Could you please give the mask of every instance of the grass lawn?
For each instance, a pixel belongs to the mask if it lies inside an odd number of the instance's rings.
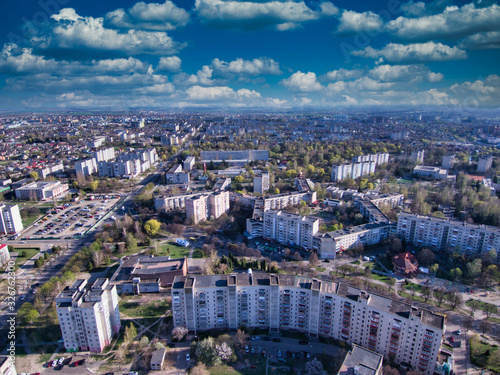
[[[489,365],[489,359],[498,348],[496,345],[494,346],[482,341],[477,341],[470,339],[471,349],[471,362],[476,365],[480,366],[480,367],[489,369],[497,373],[500,372],[500,367],[494,366]]]
[[[170,304],[163,300],[151,301],[150,303],[141,305],[137,302],[133,301],[133,299],[137,299],[137,296],[126,296],[122,297],[119,303],[119,311],[130,317],[151,318],[160,317],[170,308]]]
[[[416,294],[412,298],[411,294],[403,291],[399,291],[398,294],[403,297],[411,299],[416,301],[423,302],[424,302],[424,298],[421,297]]]
[[[372,273],[371,276],[372,279],[385,282],[388,283],[391,278],[387,276],[376,274],[378,273]]]
[[[242,373],[229,366],[217,366],[215,367],[208,368],[210,375],[242,375]]]
[[[323,272],[327,269],[325,268],[320,266],[316,266],[315,269],[319,272]]]
[[[32,224],[37,218],[38,220],[39,215],[35,215],[37,216],[30,216],[22,219],[23,227],[25,228]]]
[[[158,256],[169,256],[173,259],[179,258],[188,257],[192,247],[186,247],[180,246],[171,242],[167,243],[169,244],[165,244],[158,247]],[[193,252],[193,258],[202,258],[201,250],[195,249]]]
[[[496,305],[481,301],[477,300],[475,300],[479,302],[478,309],[483,310],[485,310],[487,306],[491,305],[496,307]],[[473,300],[474,299],[469,299],[469,300],[465,302],[466,306],[471,307],[471,303]]]
[[[408,284],[404,284],[405,290],[406,288],[409,292],[413,287],[417,293],[422,293],[422,287],[421,285],[409,282]]]
[[[15,261],[17,266],[18,265],[22,265],[23,264],[34,256],[40,251],[39,248],[15,248],[14,251],[18,252],[19,255],[17,256]],[[26,256],[21,256],[21,254],[24,250],[26,252]]]

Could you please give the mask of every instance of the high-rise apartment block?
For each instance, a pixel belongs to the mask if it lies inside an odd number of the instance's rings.
[[[263,232],[262,236],[267,239],[275,240],[280,243],[301,246],[307,249],[311,249],[313,245],[313,236],[319,231],[319,219],[287,213],[283,211],[270,211],[264,212],[263,219]]]
[[[389,161],[389,154],[387,153],[379,153],[377,154],[371,154],[354,156],[352,162],[354,163],[371,162],[371,161],[375,162],[375,165],[386,163]]]
[[[113,335],[117,334],[121,327],[116,286],[111,286],[108,279],[99,278],[91,286],[85,279],[78,279],[71,286],[64,289],[55,299],[57,314],[66,350],[71,351],[81,350],[95,352],[100,352],[111,343]]]
[[[265,173],[264,174],[256,175],[253,180],[254,188],[254,193],[264,194],[268,191],[270,186],[269,187],[270,181],[269,174]]]
[[[477,169],[478,172],[486,172],[490,169],[491,169],[493,161],[493,157],[491,156],[486,156],[481,158],[480,158],[478,162]]]
[[[497,257],[496,261],[500,262],[498,249],[500,249],[500,228],[491,226],[465,223],[458,221],[427,216],[421,216],[408,213],[400,213],[398,217],[397,230],[397,234],[400,238],[404,238],[408,244],[412,244],[421,247],[427,247],[436,251],[441,250],[452,249],[470,258],[475,258],[487,253],[494,248],[497,252]]]
[[[199,195],[192,196],[184,201],[186,209],[186,215],[188,219],[191,219],[194,224],[198,223],[200,221],[207,220],[211,215],[215,219],[219,217],[224,213],[228,212],[230,207],[229,192],[225,191],[214,193]]]
[[[18,205],[12,205],[0,204],[0,233],[7,234],[12,234],[20,232],[23,230],[23,226]]]
[[[423,164],[424,160],[424,158],[425,150],[420,150],[418,151],[414,151],[412,152],[410,157],[410,161],[415,164]]]
[[[451,169],[453,166],[456,160],[456,158],[454,154],[449,155],[443,156],[442,163],[442,168],[445,169]]]
[[[268,161],[269,157],[269,150],[246,150],[244,151],[201,151],[200,157],[203,162],[219,162],[226,161],[230,163],[247,163],[251,161]]]
[[[368,175],[375,172],[376,163],[373,161],[367,161],[369,162],[364,162],[352,164],[336,165],[332,166],[331,179],[333,181],[339,181],[346,178],[350,178],[355,179],[364,176]]]
[[[242,326],[268,329],[273,332],[284,330],[294,330],[316,336],[329,337],[352,344],[356,344],[389,358],[396,363],[405,363],[414,369],[429,375],[433,373],[445,327],[445,317],[430,311],[375,294],[371,294],[349,285],[299,276],[279,274],[242,274],[199,276],[179,276],[175,278],[172,290],[172,306],[174,326],[183,326],[192,332],[204,331],[212,329],[235,330]]]
[[[183,165],[183,169],[186,171],[190,171],[193,169],[195,162],[195,157],[193,156],[189,156],[184,160]]]

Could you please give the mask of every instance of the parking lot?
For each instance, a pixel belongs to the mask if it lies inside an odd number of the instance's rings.
[[[109,213],[109,211],[118,201],[121,197],[115,196],[110,197],[97,197],[93,200],[86,200],[76,203],[67,203],[58,205],[53,209],[48,211],[46,215],[40,220],[33,224],[23,235],[24,238],[32,239],[47,238],[72,238],[81,235]]]

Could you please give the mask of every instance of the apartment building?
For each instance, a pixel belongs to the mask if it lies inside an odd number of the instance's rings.
[[[220,191],[222,192],[213,193],[209,195],[209,215],[214,217],[214,219],[218,218],[223,214],[228,212],[230,208],[229,192],[225,191]]]
[[[188,219],[192,221],[193,224],[196,224],[201,221],[208,219],[208,195],[195,195],[190,198],[185,200],[186,211],[186,215]]]
[[[189,156],[184,160],[183,165],[184,172],[185,171],[191,171],[194,167],[195,161],[195,157],[193,156]]]
[[[0,244],[0,265],[2,265],[6,263],[11,259],[7,244]]]
[[[226,161],[230,163],[234,162],[237,163],[247,163],[251,161],[268,161],[269,157],[269,150],[246,150],[244,151],[201,151],[201,155],[200,155],[202,162],[209,162],[211,161],[216,163],[219,162]]]
[[[22,200],[45,200],[54,199],[63,196],[68,193],[68,184],[66,183],[62,184],[61,182],[57,181],[36,181],[23,186],[15,190],[16,198]]]
[[[414,151],[412,152],[410,157],[410,161],[415,164],[423,164],[424,160],[425,150],[420,150],[418,151]]]
[[[486,172],[490,169],[491,169],[493,161],[493,157],[491,156],[484,156],[486,157],[481,157],[478,162],[477,169],[478,172]]]
[[[226,190],[231,184],[231,178],[227,177],[225,178],[218,178],[213,188],[213,190],[217,192]]]
[[[256,175],[253,180],[254,189],[254,193],[264,194],[269,190],[270,184],[269,174],[265,173],[264,174]]]
[[[0,233],[5,234],[12,234],[21,232],[23,230],[23,226],[18,205],[14,205],[0,204]]]
[[[133,177],[143,172],[141,161],[136,159],[137,160],[119,161],[102,161],[97,163],[99,177]],[[146,169],[149,167],[148,165]]]
[[[87,145],[87,147],[92,148],[98,148],[104,144],[105,142],[105,137],[98,137],[93,140],[88,142]]]
[[[442,163],[442,168],[445,169],[451,169],[456,161],[456,159],[455,154],[453,154],[449,155],[443,156]]]
[[[294,330],[315,336],[330,337],[351,344],[355,344],[380,354],[396,363],[402,364],[428,375],[432,375],[445,329],[445,320],[444,316],[385,297],[369,293],[349,285],[294,275],[257,273],[239,273],[241,274],[200,276],[179,276],[175,278],[172,290],[172,306],[174,326],[183,326],[193,333],[212,329],[235,330],[242,325],[265,329],[275,332],[282,330]]]
[[[188,172],[183,172],[183,169],[181,164],[174,164],[168,171],[165,176],[166,178],[166,183],[169,184],[189,184],[190,178],[190,173]]]
[[[96,160],[96,163],[102,161],[107,161],[115,159],[115,151],[113,147],[109,147],[111,148],[108,148],[92,152],[92,158]]]
[[[448,172],[446,169],[442,169],[438,167],[421,165],[416,165],[413,170],[413,174],[420,177],[427,177],[435,179],[447,179],[448,177]]]
[[[264,212],[263,221],[263,232],[262,236],[266,239],[276,240],[278,243],[302,246],[307,249],[312,249],[313,245],[313,236],[318,232],[319,226],[319,219],[283,212],[285,211],[270,211]]]
[[[497,250],[497,254],[500,254],[500,228],[496,227],[479,224],[471,224],[454,220],[444,219],[427,216],[423,216],[406,213],[399,213],[396,233],[400,238],[404,238],[408,244],[412,244],[421,247],[427,247],[435,251],[450,249],[472,258],[479,257],[493,249]],[[500,262],[500,256],[497,255],[497,262]]]
[[[71,286],[65,288],[55,299],[57,314],[66,350],[71,352],[81,350],[95,352],[100,352],[111,343],[114,334],[118,334],[121,326],[118,305],[118,297],[115,286],[109,285],[108,279],[99,278],[92,285],[87,284],[87,280],[81,279],[76,280]]]
[[[96,159],[92,158],[90,159],[86,159],[75,163],[75,167],[76,175],[79,176],[79,175],[84,176],[88,176],[92,174],[97,172],[97,163]]]
[[[34,171],[38,173],[38,177],[44,179],[53,174],[64,171],[64,167],[62,163],[58,163],[56,164],[48,165],[37,169]]]
[[[375,172],[376,162],[372,161],[353,164],[337,165],[332,166],[331,181],[339,181],[343,179],[348,178],[356,179],[360,177],[366,176],[370,174]]]
[[[351,351],[347,353],[342,365],[337,375],[382,375],[383,356],[379,354],[355,344],[353,344]]]
[[[374,162],[376,166],[377,165],[381,164],[386,163],[389,161],[389,154],[387,153],[379,153],[377,154],[371,154],[354,156],[352,160],[353,163]]]

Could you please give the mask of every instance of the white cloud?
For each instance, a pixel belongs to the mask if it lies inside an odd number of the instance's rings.
[[[472,50],[489,49],[496,49],[500,48],[500,31],[493,31],[491,32],[478,33],[467,37],[463,39],[459,45],[459,47]]]
[[[177,86],[193,86],[197,85],[202,86],[212,86],[221,85],[225,83],[225,81],[220,79],[213,79],[213,68],[207,65],[203,65],[202,69],[198,70],[196,74],[189,75],[185,73],[179,73],[174,76],[174,84]]]
[[[167,57],[160,57],[160,60],[157,69],[158,71],[175,72],[176,72],[180,71],[181,63],[182,63],[181,59],[177,56],[171,56]]]
[[[141,94],[155,95],[162,94],[171,94],[173,93],[175,89],[173,84],[168,82],[167,83],[155,84],[151,86],[147,86],[142,88],[139,88],[138,91]]]
[[[53,59],[48,60],[41,56],[33,55],[31,48],[20,48],[14,44],[5,44],[0,54],[0,72],[11,74],[27,74],[35,72],[52,71],[59,64]]]
[[[349,70],[347,69],[342,68],[337,70],[336,70],[326,73],[325,78],[326,79],[330,81],[337,81],[342,80],[359,78],[360,77],[365,73],[364,70],[358,69]]]
[[[66,8],[50,17],[55,21],[48,33],[42,36],[32,38],[31,43],[38,48],[82,49],[89,49],[105,51],[111,51],[129,54],[139,54],[143,53],[168,55],[176,52],[183,46],[176,42],[164,32],[153,32],[137,30],[129,30],[126,32],[119,32],[118,30],[108,29],[103,26],[103,18],[83,17],[77,15],[73,8]]]
[[[242,100],[262,98],[258,92],[251,90],[246,89],[242,89],[235,91],[231,88],[227,86],[218,86],[208,87],[196,86],[192,86],[186,90],[186,94],[190,100],[203,101],[208,100],[212,101],[223,100]]]
[[[316,74],[313,72],[303,73],[299,71],[293,74],[288,78],[281,81],[279,83],[288,88],[292,91],[303,92],[311,92],[320,91],[324,88],[317,80]]]
[[[414,65],[379,65],[368,72],[369,76],[379,81],[391,82],[400,81],[409,81],[425,79],[430,82],[437,82],[443,80],[443,75],[440,73],[432,73],[429,68],[421,64],[416,64]]]
[[[163,31],[176,29],[178,27],[185,26],[190,19],[189,14],[186,10],[178,7],[172,2],[168,0],[163,3],[150,3],[138,2],[126,11],[121,8],[106,14],[105,19],[105,25],[119,28],[142,29]]]
[[[298,27],[300,23],[319,19],[320,17],[336,15],[339,11],[334,5],[328,2],[320,3],[320,10],[313,10],[306,5],[304,1],[264,1],[258,2],[226,0],[196,0],[194,9],[201,21],[219,27],[228,27],[246,29],[255,29],[272,26],[281,31],[288,30]]]
[[[340,23],[337,30],[337,34],[345,35],[358,33],[363,32],[377,31],[382,29],[383,25],[383,21],[380,16],[370,11],[359,13],[352,11],[344,10],[340,18]]]
[[[451,6],[447,7],[442,13],[418,18],[413,18],[399,17],[386,25],[386,30],[398,37],[402,39],[411,40],[431,40],[447,38],[453,39],[468,36],[479,32],[496,31],[500,31],[500,6],[496,4],[482,8],[478,8],[472,3],[461,6],[463,7]]]
[[[279,64],[272,59],[263,57],[261,58],[256,58],[252,60],[246,60],[239,58],[230,62],[226,62],[218,59],[214,59],[211,64],[211,66],[215,72],[222,74],[247,75],[249,76],[266,75],[277,75],[282,74],[279,67]]]
[[[456,47],[450,47],[441,43],[428,42],[426,43],[409,44],[407,45],[391,43],[379,50],[369,47],[359,51],[353,51],[352,54],[358,56],[377,59],[382,57],[382,62],[386,61],[395,63],[408,62],[419,62],[442,61],[465,59],[467,58],[467,52]]]
[[[420,17],[440,13],[446,9],[446,7],[453,5],[451,0],[435,0],[427,4],[422,1],[411,1],[401,4],[400,8],[406,16],[411,17]]]

